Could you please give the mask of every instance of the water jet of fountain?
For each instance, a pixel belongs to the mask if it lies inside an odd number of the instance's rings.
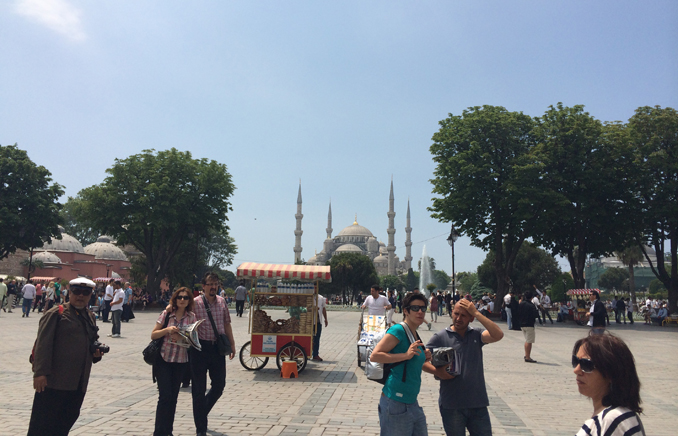
[[[426,288],[427,285],[433,282],[432,272],[430,266],[430,259],[428,255],[426,250],[426,246],[424,244],[422,255],[420,262],[421,264],[420,268],[419,285],[420,292],[428,298],[429,294],[428,290]]]

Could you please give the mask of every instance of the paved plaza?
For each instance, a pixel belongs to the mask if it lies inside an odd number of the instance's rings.
[[[379,435],[377,408],[381,385],[366,380],[355,359],[359,312],[329,311],[329,328],[323,330],[320,353],[325,360],[321,363],[310,362],[299,379],[281,379],[273,359],[262,371],[246,371],[236,359],[227,363],[227,390],[209,416],[209,435]],[[539,364],[523,363],[523,338],[521,332],[509,331],[501,324],[506,336],[501,342],[484,347],[485,370],[494,435],[573,435],[593,411],[589,400],[578,394],[570,363],[573,342],[587,333],[587,329],[570,324],[537,327],[537,339],[532,356]],[[151,368],[142,361],[141,351],[149,341],[158,312],[137,312],[135,321],[122,324],[122,339],[105,338],[112,324],[100,324],[103,341],[112,347],[101,363],[94,365],[88,391],[80,417],[71,435],[152,435],[158,391],[151,379]],[[635,356],[642,385],[641,394],[645,411],[642,417],[648,436],[666,436],[678,434],[678,329],[644,326],[641,322],[634,325],[611,326],[611,330],[627,342]],[[33,397],[32,376],[28,359],[40,317],[36,312],[25,320],[17,309],[11,314],[0,312],[0,435],[26,435]],[[433,377],[425,374],[419,400],[426,413],[430,435],[444,435],[437,405],[438,387]],[[194,435],[190,390],[183,388],[179,397],[174,435]],[[232,318],[238,350],[248,339],[247,318]],[[425,343],[435,331],[446,327],[448,318],[443,316],[430,332],[426,329],[419,332]],[[283,312],[268,311],[274,319],[285,317]]]

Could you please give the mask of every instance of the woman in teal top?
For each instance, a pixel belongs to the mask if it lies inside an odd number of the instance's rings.
[[[392,368],[383,389],[378,408],[381,431],[381,436],[428,436],[426,420],[423,410],[418,404],[417,397],[420,390],[422,367],[425,361],[429,361],[431,357],[430,351],[426,349],[415,331],[424,322],[428,302],[422,294],[409,293],[405,296],[403,303],[404,325],[397,324],[390,328],[382,339],[377,344],[370,357],[371,361],[384,364],[391,364]],[[412,342],[408,336],[408,330],[416,341]]]

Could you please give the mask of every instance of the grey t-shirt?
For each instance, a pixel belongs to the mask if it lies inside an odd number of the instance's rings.
[[[246,300],[247,294],[247,289],[243,286],[238,286],[235,291],[235,299],[238,300]]]
[[[459,409],[487,407],[489,404],[484,377],[482,348],[485,344],[480,340],[483,330],[475,329],[469,326],[463,338],[449,327],[433,335],[425,347],[429,348],[452,347],[458,352],[461,363],[461,374],[450,380],[440,380],[439,407],[445,409]]]

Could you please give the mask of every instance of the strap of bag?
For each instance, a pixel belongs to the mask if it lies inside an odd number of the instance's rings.
[[[218,340],[219,336],[215,323],[211,314],[211,310],[210,309],[209,304],[204,295],[202,297],[205,307],[207,313],[215,335],[215,340]]]

